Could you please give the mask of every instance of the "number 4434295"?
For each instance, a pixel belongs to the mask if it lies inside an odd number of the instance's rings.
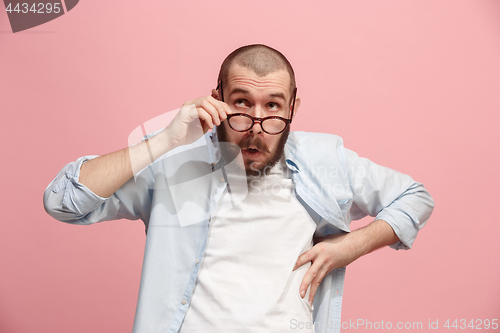
[[[55,4],[47,3],[33,3],[31,7],[26,3],[17,3],[13,9],[12,7],[12,3],[9,3],[5,10],[9,13],[15,12],[18,13],[28,13],[28,12],[40,14],[47,13],[59,13],[61,10],[60,3],[53,3]]]
[[[479,319],[475,319],[477,320],[471,319],[467,324],[467,320],[463,319],[455,319],[450,325],[450,319],[448,319],[443,326],[444,327],[450,329],[450,328],[461,329],[498,329],[498,319],[491,319],[493,320],[485,319],[483,320]]]

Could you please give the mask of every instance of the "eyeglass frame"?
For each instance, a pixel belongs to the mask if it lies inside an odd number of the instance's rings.
[[[261,129],[266,133],[270,135],[277,135],[282,133],[292,122],[295,103],[296,97],[297,88],[295,86],[293,93],[293,102],[291,110],[291,118],[289,119],[277,116],[270,116],[262,118],[254,117],[245,113],[236,113],[228,115],[227,116],[228,123],[231,129],[238,132],[246,132],[252,129],[257,121],[260,125]],[[270,133],[265,130],[262,125],[262,122],[268,119],[280,119],[286,123],[285,127],[278,133]],[[229,121],[230,118],[235,116],[243,116],[248,118],[252,120],[251,126],[246,130],[237,130],[232,127]],[[220,89],[220,93],[221,101],[224,102],[223,92],[222,87],[222,80],[219,80],[217,85],[216,90]]]

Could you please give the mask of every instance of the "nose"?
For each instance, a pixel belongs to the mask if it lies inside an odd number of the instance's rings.
[[[256,120],[255,119],[254,124],[251,129],[251,132],[255,134],[259,134],[263,132],[261,124],[261,122]],[[253,116],[259,118],[260,118],[264,117],[262,107],[261,109],[260,105],[255,105],[254,110]]]
[[[255,121],[253,126],[250,131],[255,134],[259,134],[262,133],[262,129],[260,121]]]

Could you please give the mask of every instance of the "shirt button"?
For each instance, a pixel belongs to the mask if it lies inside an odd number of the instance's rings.
[[[184,299],[180,302],[184,305],[187,303],[186,299]]]
[[[196,264],[198,264],[200,260],[198,259],[196,259]]]
[[[220,179],[219,179],[222,184],[225,180],[224,177],[220,177]]]

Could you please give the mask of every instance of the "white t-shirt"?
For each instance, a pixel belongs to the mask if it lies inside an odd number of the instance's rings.
[[[291,272],[299,255],[311,248],[316,225],[305,209],[297,200],[287,166],[282,158],[271,170],[269,175],[251,180],[248,185],[248,194],[244,200],[234,208],[221,210],[221,206],[229,204],[229,196],[226,191],[212,217],[207,247],[201,266],[190,304],[180,330],[181,333],[235,333],[296,332],[299,323],[304,327],[312,325],[312,307],[308,304],[309,288],[303,300],[300,296],[299,288],[310,262]],[[301,332],[313,333],[314,329],[300,329]]]

